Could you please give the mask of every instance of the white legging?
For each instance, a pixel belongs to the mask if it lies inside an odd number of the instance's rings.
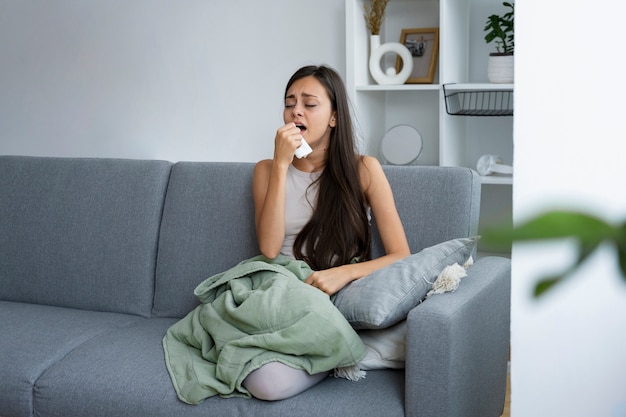
[[[311,375],[304,370],[296,369],[279,362],[270,362],[253,371],[244,379],[243,386],[249,391],[251,395],[258,399],[270,401],[280,400],[288,398],[302,392],[318,383],[328,376],[329,372],[324,372]]]

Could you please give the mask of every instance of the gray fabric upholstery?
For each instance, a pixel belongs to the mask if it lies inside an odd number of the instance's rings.
[[[194,288],[207,278],[230,268],[243,260],[259,254],[254,223],[254,208],[252,196],[252,177],[254,163],[196,163],[178,163],[173,167],[167,194],[160,238],[153,314],[158,317],[183,317],[199,303],[193,294]]]
[[[165,188],[169,177],[170,162],[100,159],[0,157],[0,283],[0,299],[6,300],[149,316],[152,304],[157,241]]]
[[[416,253],[423,249],[445,241],[461,237],[473,236],[477,234],[480,208],[480,177],[473,171],[468,168],[423,166],[383,166],[394,193],[397,209],[402,220],[409,242],[411,253]],[[373,252],[376,257],[384,253],[374,221]]]
[[[408,312],[418,305],[432,288],[440,273],[448,266],[455,264],[464,265],[473,253],[478,237],[453,239],[424,249],[419,252],[378,270],[367,276],[350,283],[339,291],[335,296],[333,302],[343,315],[355,329],[380,329],[388,327],[407,318]]]
[[[404,416],[402,387],[405,373],[401,371],[378,371],[377,377],[355,382],[330,377],[315,388],[290,399],[273,403],[245,399],[213,397],[196,406],[187,405],[176,398],[163,359],[163,354],[160,344],[162,336],[175,319],[152,319],[106,333],[85,343],[70,353],[65,360],[53,366],[36,382],[34,404],[36,410],[45,410],[45,417],[66,417],[68,410],[74,410],[72,415],[95,417],[126,416],[130,417],[211,416],[221,417],[234,416],[329,416],[364,415],[392,417]]]
[[[33,387],[36,381],[52,367],[63,361],[69,353],[86,342],[115,328],[123,327],[142,320],[140,317],[122,314],[96,312],[22,303],[0,301],[0,415],[7,417],[29,416],[32,405]]]
[[[254,163],[215,163],[209,164],[184,162],[176,164],[172,169],[160,239],[155,298],[153,314],[159,317],[181,317],[198,304],[192,293],[195,286],[210,276],[228,269],[240,261],[259,253],[254,228],[254,208],[251,194]],[[397,206],[408,236],[412,254],[445,240],[476,235],[480,202],[480,181],[473,171],[463,168],[416,167],[384,166],[385,172],[394,191]],[[373,248],[375,255],[380,256],[383,252],[374,219],[373,230],[374,239]]]
[[[106,159],[50,158],[0,156],[0,405],[1,417],[60,416],[343,416],[498,417],[503,411],[509,334],[510,260],[496,257],[478,259],[455,293],[432,296],[410,311],[407,321],[406,370],[369,371],[366,379],[356,382],[331,377],[294,398],[278,402],[212,397],[196,407],[179,402],[166,369],[161,340],[168,328],[198,304],[192,291],[201,281],[257,254],[251,190],[253,163],[178,163]],[[481,185],[477,173],[463,168],[385,166],[413,253],[448,240],[476,235]],[[374,246],[380,254],[380,244],[375,231]]]
[[[407,417],[430,416],[462,417],[473,416],[501,416],[505,395],[507,366],[510,335],[510,260],[497,257],[480,258],[469,270],[456,292],[431,297],[410,313],[408,318],[406,359],[407,363],[406,406]]]

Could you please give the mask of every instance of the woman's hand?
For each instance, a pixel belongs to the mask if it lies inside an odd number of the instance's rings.
[[[309,284],[319,289],[329,295],[329,296],[334,294],[340,290],[353,280],[347,272],[345,267],[350,265],[346,265],[319,271],[314,271],[305,281],[305,283]]]
[[[288,123],[278,129],[275,138],[274,162],[278,163],[288,165],[292,162],[295,150],[301,145],[302,139],[302,135],[300,130],[295,123]]]

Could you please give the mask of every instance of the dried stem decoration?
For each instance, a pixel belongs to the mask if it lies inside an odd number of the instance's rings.
[[[365,18],[368,30],[370,31],[372,35],[379,35],[381,26],[384,18],[385,9],[387,4],[389,0],[371,0],[370,4],[364,4]]]

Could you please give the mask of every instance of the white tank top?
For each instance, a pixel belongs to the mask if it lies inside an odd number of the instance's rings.
[[[291,164],[288,169],[286,180],[285,226],[285,237],[281,251],[281,253],[293,259],[293,245],[298,234],[304,226],[309,220],[312,215],[314,206],[317,202],[318,184],[308,187],[321,175],[321,171],[312,173],[304,172],[298,170]]]

